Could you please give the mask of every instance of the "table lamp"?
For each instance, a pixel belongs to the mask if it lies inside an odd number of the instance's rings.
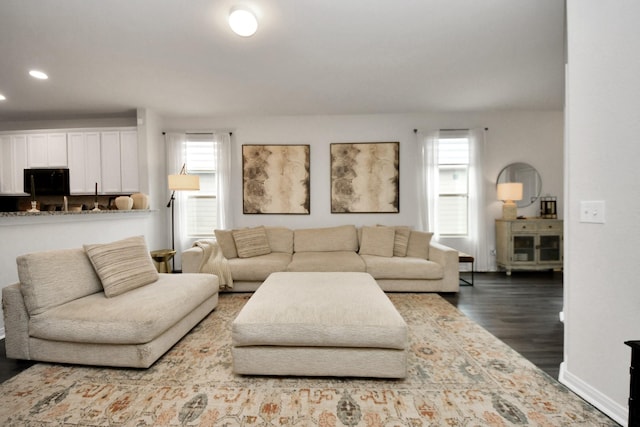
[[[509,220],[515,220],[517,217],[517,206],[515,201],[523,199],[523,183],[509,182],[507,183],[499,183],[497,186],[497,198],[503,201],[503,215],[502,219]]]

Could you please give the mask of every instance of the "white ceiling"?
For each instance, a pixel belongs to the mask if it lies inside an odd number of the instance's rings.
[[[188,116],[396,113],[521,109],[562,109],[564,94],[564,1],[558,0],[147,0],[0,0],[0,92],[8,98],[0,103],[0,121],[122,115],[141,107],[151,109],[163,116]],[[247,39],[233,34],[225,21],[230,9],[236,4],[250,5],[259,17],[259,32]],[[37,81],[26,74],[32,67],[49,73],[49,81]]]

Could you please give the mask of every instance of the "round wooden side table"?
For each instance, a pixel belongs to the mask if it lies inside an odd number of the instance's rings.
[[[155,250],[150,252],[151,257],[157,264],[157,269],[159,273],[172,273],[172,270],[170,266],[169,262],[174,256],[176,252],[175,250],[167,249],[161,249],[159,250]]]

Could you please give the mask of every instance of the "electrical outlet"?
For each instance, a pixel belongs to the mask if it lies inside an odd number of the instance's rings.
[[[580,222],[587,223],[605,223],[605,201],[580,201]]]

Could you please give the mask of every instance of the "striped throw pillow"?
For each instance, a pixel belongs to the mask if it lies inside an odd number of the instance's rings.
[[[113,297],[157,281],[159,276],[150,256],[143,236],[137,236],[106,244],[82,245],[101,281],[106,297]]]
[[[271,249],[269,245],[265,228],[262,226],[258,227],[233,230],[233,236],[239,258],[248,258],[271,253]]]

